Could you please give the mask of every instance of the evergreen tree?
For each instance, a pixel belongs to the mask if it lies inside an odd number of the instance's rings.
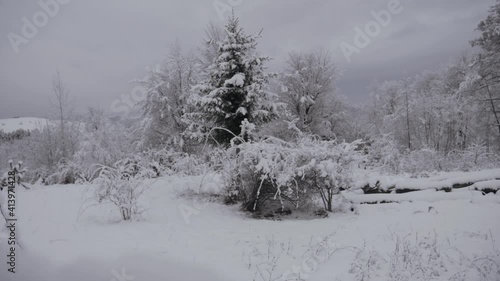
[[[277,103],[277,96],[268,91],[268,83],[272,75],[264,74],[264,63],[271,59],[267,57],[262,57],[256,54],[257,40],[261,35],[246,35],[239,25],[239,20],[233,16],[229,20],[226,26],[226,33],[224,39],[218,42],[218,53],[208,70],[209,78],[205,81],[193,87],[190,102],[193,106],[193,111],[186,115],[190,123],[188,131],[195,137],[203,137],[210,133],[215,141],[221,144],[228,144],[235,135],[248,140],[257,126],[270,121],[277,116],[278,109],[284,105]],[[227,130],[211,130],[216,127]]]

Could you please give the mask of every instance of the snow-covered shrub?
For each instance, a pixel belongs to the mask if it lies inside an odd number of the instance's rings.
[[[421,148],[416,150],[401,152],[394,138],[390,135],[384,135],[375,139],[368,148],[368,154],[369,164],[376,167],[380,167],[386,172],[397,174],[402,173],[407,173],[414,177],[419,177],[429,175],[430,173],[442,171],[469,171],[473,170],[499,168],[500,159],[498,155],[489,152],[487,147],[483,142],[479,141],[472,142],[465,150],[454,150],[447,153],[442,152],[432,149]]]
[[[162,149],[150,149],[142,152],[141,156],[141,160],[142,166],[147,168],[153,170],[154,174],[154,177],[158,177],[172,174],[172,167],[176,159],[181,153],[177,152],[164,148]]]
[[[144,151],[142,155],[142,166],[151,169],[153,169],[157,177],[167,175],[177,174],[193,176],[203,174],[209,170],[211,166],[216,165],[221,161],[217,155],[221,152],[216,149],[211,151],[200,156],[176,151],[172,149],[161,149],[159,150],[152,150]]]
[[[62,162],[66,162],[71,160],[78,149],[81,139],[81,127],[79,123],[76,122],[71,124],[62,124],[58,126],[48,123],[39,130],[36,130],[32,132],[24,149],[30,152],[34,162],[31,167],[45,167],[51,172],[56,171],[57,166]]]
[[[72,160],[79,168],[89,182],[95,179],[93,176],[99,176],[93,174],[97,164],[98,165],[111,166],[116,162],[134,153],[132,136],[132,134],[127,130],[127,126],[118,121],[113,121],[105,116],[101,110],[90,108],[86,116],[86,121],[84,126],[82,126],[83,134],[79,147]]]
[[[418,150],[412,151],[410,153],[404,154],[401,157],[399,164],[399,172],[409,173],[413,176],[420,176],[427,173],[437,171],[445,171],[446,165],[446,158],[443,154],[431,149],[422,149]]]
[[[208,150],[204,150],[201,156],[204,160],[204,164],[205,162],[208,166],[209,171],[220,171],[224,168],[224,163],[227,157],[226,150],[221,148],[216,147],[212,147]]]
[[[309,138],[302,138],[296,143],[285,142],[278,139],[270,138],[264,141],[253,143],[245,143],[232,147],[229,151],[233,157],[225,167],[226,177],[226,184],[229,194],[241,200],[245,209],[249,211],[255,211],[260,209],[271,199],[278,201],[282,210],[285,208],[285,204],[297,208],[303,208],[312,203],[316,199],[320,199],[326,211],[332,211],[333,196],[352,186],[352,169],[355,161],[363,157],[355,150],[361,142],[347,143],[339,143],[332,141],[321,141]]]
[[[386,134],[374,139],[367,148],[368,156],[368,161],[370,165],[378,166],[390,171],[399,172],[399,163],[401,155],[397,142],[392,134]]]
[[[82,173],[80,167],[74,161],[68,162],[61,161],[56,167],[55,171],[43,177],[43,182],[48,185],[59,184],[73,184],[80,180],[84,180],[85,178]]]
[[[17,129],[16,131],[10,132],[5,132],[2,130],[0,130],[0,143],[8,142],[12,142],[23,139],[23,138],[31,136],[30,135],[30,131],[22,129]]]
[[[493,168],[500,168],[500,156],[489,152],[487,147],[484,142],[478,140],[473,142],[463,151],[459,153],[460,157],[459,161],[455,161],[457,168],[463,171],[468,171],[473,170]]]
[[[105,166],[99,167],[99,177],[94,181],[98,185],[93,196],[98,203],[110,202],[118,208],[123,220],[130,220],[142,212],[138,203],[140,196],[147,190],[148,186],[144,186],[143,179],[151,176],[146,173],[140,171],[146,171],[135,162],[128,159],[117,162],[113,167]]]
[[[475,143],[463,151],[452,151],[447,154],[429,149],[423,149],[412,151],[409,153],[401,154],[397,169],[393,169],[392,172],[396,173],[398,172],[409,173],[416,178],[433,172],[446,171],[471,171],[485,169],[498,168],[500,164],[500,160],[499,156],[488,152],[486,146],[480,143]]]
[[[285,141],[294,141],[304,134],[297,126],[298,118],[293,119],[290,121],[284,118],[280,118],[282,119],[274,120],[262,126],[258,133],[258,137],[261,139],[264,139],[270,136],[281,139]]]
[[[172,171],[177,174],[192,175],[199,175],[207,171],[208,164],[204,163],[202,159],[196,156],[197,155],[182,154],[181,157],[177,158],[174,162],[172,166]]]
[[[81,126],[77,122],[65,124],[58,124],[48,121],[39,128],[28,133],[19,131],[8,141],[0,141],[0,159],[16,159],[22,161],[30,170],[26,171],[24,177],[24,181],[32,183],[40,180],[44,182],[47,177],[52,176],[53,183],[60,183],[59,175],[66,172],[62,170],[68,168],[60,164],[73,161],[73,156],[78,149],[81,139]],[[0,169],[7,169],[6,162],[0,160]],[[67,180],[67,182],[75,182],[72,180]]]

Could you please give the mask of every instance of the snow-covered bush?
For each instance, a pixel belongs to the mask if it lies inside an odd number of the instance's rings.
[[[31,136],[30,135],[30,131],[22,129],[17,129],[16,131],[10,132],[5,132],[2,130],[0,130],[0,143],[8,142],[12,142],[23,139],[23,138]]]
[[[151,177],[147,169],[143,169],[134,161],[127,159],[115,163],[113,167],[106,166],[102,166],[98,169],[99,174],[98,178],[94,181],[98,185],[94,193],[94,199],[99,203],[110,202],[118,208],[123,220],[130,220],[142,212],[138,203],[139,199],[143,193],[147,190],[148,186],[145,186],[143,182],[144,178]]]
[[[142,152],[141,156],[141,160],[142,166],[147,168],[153,170],[154,174],[154,177],[158,177],[172,174],[172,168],[176,160],[181,154],[180,152],[176,152],[172,150],[167,149],[153,149],[147,150]]]
[[[39,128],[28,133],[18,133],[9,141],[0,141],[0,159],[17,159],[23,162],[31,170],[26,171],[24,177],[24,181],[32,183],[40,180],[43,181],[52,174],[66,173],[60,169],[66,169],[66,167],[60,163],[66,163],[71,162],[76,151],[78,150],[81,138],[81,127],[79,123],[58,124],[48,121]],[[0,161],[0,169],[7,169],[6,162]],[[52,177],[54,183],[59,183],[58,174]],[[66,182],[74,182],[72,179]]]
[[[466,171],[496,168],[500,167],[500,159],[498,155],[488,152],[488,148],[483,142],[479,141],[472,142],[465,150],[455,150],[445,153],[433,149],[425,148],[409,151],[400,152],[398,145],[394,138],[390,135],[383,135],[374,140],[367,148],[369,164],[375,167],[380,167],[383,171],[394,174],[407,173],[414,177],[419,177],[427,175],[430,173],[442,171]]]
[[[207,163],[204,163],[203,159],[195,155],[191,155],[183,153],[180,157],[175,160],[172,166],[172,171],[177,174],[192,175],[198,175],[202,174],[207,171],[208,167]]]
[[[259,132],[259,137],[261,138],[265,138],[270,136],[281,139],[287,141],[292,141],[297,138],[297,134],[292,130],[291,131],[286,122],[287,121],[281,120],[274,120],[269,123],[265,124],[262,126],[260,131]]]
[[[42,175],[43,183],[47,185],[60,184],[71,184],[75,183],[79,180],[85,179],[81,171],[80,167],[74,161],[68,162],[61,161],[56,167],[54,172],[47,175]]]
[[[221,150],[217,149],[212,149],[208,152],[198,155],[179,152],[173,149],[165,149],[143,151],[141,162],[143,167],[153,169],[157,177],[162,176],[176,174],[192,176],[202,174],[220,165],[221,161]]]
[[[243,143],[233,147],[228,151],[232,156],[225,168],[226,176],[226,184],[230,195],[242,201],[245,209],[249,211],[255,211],[261,209],[270,199],[278,201],[282,210],[286,207],[303,208],[313,203],[315,199],[320,199],[326,211],[332,211],[333,196],[352,186],[352,169],[356,160],[361,160],[362,156],[356,150],[361,142],[347,143],[339,143],[332,141],[321,141],[309,138],[302,138],[296,143],[285,142],[278,139],[270,138],[264,141],[253,143]]]
[[[399,163],[401,155],[398,145],[393,135],[387,134],[374,139],[367,148],[368,156],[368,161],[370,165],[378,166],[395,172],[399,172]]]
[[[34,164],[33,167],[46,167],[49,171],[54,172],[59,164],[63,161],[69,161],[74,155],[78,148],[81,138],[81,127],[79,123],[75,122],[75,123],[58,126],[51,124],[47,124],[40,129],[32,132],[29,138],[29,141],[24,149],[30,152],[34,156],[32,156]],[[65,137],[60,137],[63,133]]]
[[[409,173],[413,176],[420,176],[427,173],[437,171],[445,171],[446,165],[446,158],[443,154],[431,149],[419,149],[406,154],[401,155],[398,171],[405,173]]]
[[[97,164],[98,165],[111,166],[116,162],[134,153],[132,135],[127,129],[127,126],[118,121],[113,121],[105,116],[103,111],[97,109],[89,108],[86,118],[85,124],[82,128],[83,132],[79,147],[74,156],[72,161],[79,169],[83,174],[86,180],[91,181],[95,179],[93,174]]]
[[[485,143],[479,140],[476,140],[469,145],[465,150],[459,153],[461,159],[455,162],[458,167],[457,168],[463,171],[475,170],[479,169],[498,168],[500,167],[500,156],[495,154],[488,151],[488,148]]]

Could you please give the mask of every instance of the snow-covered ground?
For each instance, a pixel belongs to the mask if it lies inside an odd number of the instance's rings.
[[[13,132],[19,129],[27,130],[30,131],[41,128],[46,126],[47,122],[53,122],[47,119],[32,117],[23,117],[21,118],[16,118],[0,119],[0,131],[7,133]]]
[[[90,185],[37,186],[30,190],[18,190],[17,211],[20,226],[18,236],[24,249],[17,249],[17,274],[6,272],[6,243],[2,240],[0,280],[41,281],[91,280],[95,281],[204,280],[311,280],[500,280],[499,268],[500,214],[500,194],[483,195],[478,191],[466,189],[449,193],[427,190],[403,194],[383,194],[405,199],[398,203],[356,205],[357,211],[333,213],[329,218],[299,219],[292,214],[289,219],[278,221],[254,219],[238,211],[238,207],[221,205],[211,194],[220,188],[217,177],[185,177],[171,176],[152,181],[141,203],[145,209],[140,220],[124,223],[112,205],[95,205],[88,200],[94,187]],[[355,200],[369,195],[350,193],[345,197]],[[0,237],[6,239],[5,231]]]
[[[443,189],[447,189],[451,190],[457,186],[469,186],[473,183],[481,182],[481,184],[474,186],[481,190],[488,188],[495,189],[500,187],[496,181],[500,179],[500,169],[489,169],[477,171],[465,172],[456,171],[452,172],[442,172],[436,173],[427,177],[412,178],[408,175],[382,175],[375,169],[364,172],[362,171],[358,171],[360,175],[354,184],[356,189],[360,189],[368,185],[372,188],[377,187],[381,190],[389,191],[414,190]],[[490,183],[482,183],[487,181]]]

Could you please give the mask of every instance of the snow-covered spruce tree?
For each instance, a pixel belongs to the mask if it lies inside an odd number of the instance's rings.
[[[239,25],[239,20],[233,16],[229,20],[226,26],[226,34],[224,39],[218,42],[218,55],[209,69],[209,78],[203,82],[193,87],[189,101],[193,106],[193,111],[185,115],[191,124],[187,131],[193,137],[199,138],[204,137],[209,133],[218,144],[228,144],[237,135],[248,141],[252,132],[257,126],[270,121],[278,115],[278,110],[283,105],[277,102],[277,96],[268,90],[268,83],[272,75],[264,73],[264,63],[271,58],[259,56],[256,52],[257,40],[260,35],[246,35]],[[227,130],[211,130],[216,127]]]

